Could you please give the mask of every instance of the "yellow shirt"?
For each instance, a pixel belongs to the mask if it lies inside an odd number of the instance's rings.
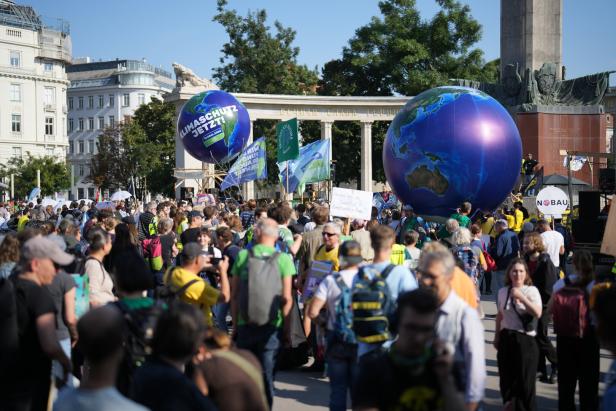
[[[521,231],[524,220],[524,216],[522,211],[518,209],[517,209],[515,210],[514,211],[514,216],[515,222],[514,229],[513,227],[514,232],[518,233]]]
[[[18,223],[17,230],[19,232],[23,231],[27,222],[29,221],[29,218],[26,214],[18,219]]]
[[[486,221],[481,224],[482,233],[485,235],[490,235],[491,237],[495,237],[496,233],[494,229],[494,222],[495,222],[493,217],[490,217],[486,219]]]
[[[320,246],[315,255],[314,260],[319,261],[328,261],[332,262],[332,271],[336,272],[340,271],[339,270],[338,247],[336,247],[331,250],[327,251],[325,246]]]
[[[511,215],[507,215],[509,214],[505,215],[506,221],[507,219],[508,227],[509,229],[513,229],[515,226],[515,218]]]
[[[391,264],[399,265],[403,265],[404,263],[405,255],[405,251],[406,247],[404,245],[398,244],[393,244],[390,259]]]
[[[180,300],[196,306],[202,310],[207,326],[213,326],[213,317],[211,307],[217,303],[219,298],[220,292],[198,276],[180,267],[176,267],[167,272],[164,278],[165,285],[170,285],[175,290],[179,289],[185,284],[195,279],[199,280],[192,284],[180,295]]]

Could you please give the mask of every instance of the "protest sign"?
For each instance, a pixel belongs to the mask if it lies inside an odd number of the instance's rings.
[[[542,189],[538,194],[536,198],[536,204],[537,208],[543,215],[557,218],[563,214],[569,207],[569,200],[567,194],[562,190],[553,186],[549,186]]]
[[[306,302],[313,296],[322,280],[328,275],[331,274],[333,267],[333,263],[330,261],[316,261],[315,259],[312,263],[308,272],[304,288],[302,295],[302,301]]]
[[[371,220],[373,192],[334,187],[332,193],[332,198],[330,208],[330,213],[332,216],[352,218],[354,219]]]

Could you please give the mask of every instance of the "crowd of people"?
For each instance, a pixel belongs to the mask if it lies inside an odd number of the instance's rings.
[[[560,221],[550,222],[530,216],[521,203],[489,213],[475,212],[466,202],[443,223],[430,222],[415,214],[410,205],[381,212],[374,207],[371,220],[351,220],[332,217],[326,202],[291,205],[284,201],[225,201],[216,205],[196,206],[184,201],[152,201],[142,206],[118,201],[113,209],[75,203],[57,210],[37,204],[0,204],[0,325],[2,333],[0,352],[0,409],[14,410],[82,410],[269,410],[273,406],[275,373],[296,353],[292,367],[308,366],[308,351],[313,359],[309,369],[326,374],[330,381],[329,409],[386,410],[476,410],[482,407],[487,379],[482,299],[495,299],[497,309],[495,339],[500,389],[505,410],[535,410],[537,381],[558,385],[559,410],[575,410],[575,389],[579,383],[579,404],[585,410],[616,409],[616,370],[613,364],[602,400],[599,396],[599,347],[616,353],[616,287],[611,287],[613,276],[596,276],[590,252],[573,250],[571,235]],[[549,323],[554,323],[556,347],[548,335]],[[571,255],[573,270],[567,272],[567,257]]]

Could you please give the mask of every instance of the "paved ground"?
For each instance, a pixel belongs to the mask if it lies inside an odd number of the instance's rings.
[[[321,378],[318,374],[298,371],[278,373],[276,377],[276,398],[274,404],[274,411],[305,410],[320,410],[327,409],[329,390],[327,378]],[[487,379],[485,406],[486,411],[498,410],[502,408],[500,395],[496,353],[491,343],[494,337],[496,307],[493,301],[483,301],[482,305],[486,314],[484,321],[488,380]],[[538,410],[557,410],[557,386],[545,384],[537,382]],[[612,359],[602,351],[601,362],[601,372],[605,374]],[[599,392],[603,391],[602,384]]]

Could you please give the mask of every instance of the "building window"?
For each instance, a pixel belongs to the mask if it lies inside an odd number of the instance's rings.
[[[44,70],[47,72],[53,71],[53,63],[49,62],[45,62],[44,65]]]
[[[84,167],[85,169],[84,165],[79,165],[78,169],[78,173],[80,177],[83,177],[84,175],[84,170],[85,172]],[[84,194],[80,194],[80,198],[82,195]]]
[[[74,102],[73,97],[69,97],[68,100],[68,108],[69,110],[73,110],[74,108]]]
[[[11,101],[17,102],[21,101],[21,84],[16,84],[12,83],[9,90],[10,98]]]
[[[88,96],[88,109],[90,109],[94,108],[94,96]]]
[[[103,108],[104,106],[104,97],[103,95],[99,95],[98,98],[98,108]]]
[[[109,116],[109,127],[114,127],[115,125],[115,120],[114,116]]]
[[[54,118],[52,117],[46,117],[45,120],[45,135],[49,136],[54,135]]]
[[[79,97],[78,100],[78,109],[81,110],[84,108],[84,99],[83,97]]]
[[[139,93],[138,96],[138,104],[141,105],[145,104],[145,94],[143,93]]]
[[[123,120],[125,124],[129,124],[131,120],[132,117],[129,115],[125,115]]]
[[[21,133],[21,115],[19,114],[12,114],[12,132],[15,133]]]
[[[46,150],[46,156],[53,156],[54,154],[54,149],[50,147],[47,147]]]
[[[10,51],[10,66],[13,67],[21,67],[21,53],[18,51]]]
[[[98,117],[98,129],[104,129],[105,126],[104,117]]]
[[[68,121],[68,126],[69,132],[73,132],[74,130],[74,122],[73,118],[69,118]]]
[[[95,191],[94,187],[90,187],[87,189],[88,193],[88,198],[93,199],[95,196]]]
[[[89,140],[88,143],[88,152],[92,154],[96,153],[95,152],[95,144],[94,140]]]
[[[79,140],[78,143],[78,153],[85,153],[85,147],[84,140]]]
[[[71,141],[69,143],[69,153],[72,154],[74,153],[74,143],[75,142]]]
[[[55,88],[51,87],[45,87],[44,90],[44,104],[47,105],[54,105],[55,103]]]
[[[123,102],[122,106],[125,107],[131,106],[130,105],[130,94],[123,94]]]
[[[88,120],[88,130],[93,130],[94,128],[94,119],[93,117],[89,117]]]
[[[12,149],[13,157],[16,157],[21,158],[22,156],[22,148],[20,147],[13,147]]]
[[[83,118],[79,118],[78,121],[78,129],[79,131],[83,131],[84,129],[84,120]]]
[[[84,188],[78,188],[78,199],[83,199],[84,197]]]
[[[110,94],[109,97],[109,107],[114,107],[115,96],[112,94]]]

